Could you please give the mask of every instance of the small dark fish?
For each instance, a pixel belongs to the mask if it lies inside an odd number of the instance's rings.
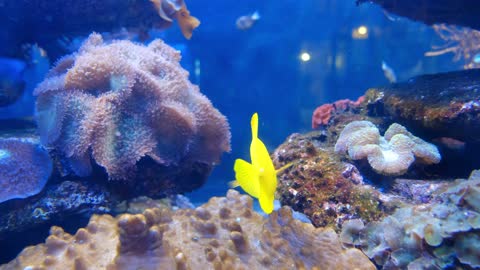
[[[236,27],[241,30],[247,30],[251,28],[254,24],[254,23],[260,19],[260,16],[258,12],[256,10],[254,13],[250,15],[246,15],[239,17],[236,21]]]

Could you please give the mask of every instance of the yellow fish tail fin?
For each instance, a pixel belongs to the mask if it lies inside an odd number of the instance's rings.
[[[253,139],[258,138],[258,115],[259,114],[255,113],[252,115],[251,122],[252,138]]]
[[[246,192],[253,197],[258,198],[259,188],[259,177],[258,170],[251,164],[241,159],[236,159],[234,166],[235,175],[236,177],[236,181],[241,188]]]
[[[267,194],[262,192],[260,195],[259,200],[260,205],[262,209],[266,214],[270,214],[273,211],[274,207],[274,197],[272,196],[267,195]]]

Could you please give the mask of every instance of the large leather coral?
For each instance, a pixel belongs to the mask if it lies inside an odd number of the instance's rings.
[[[159,40],[154,40],[147,47],[127,41],[115,41],[110,44],[105,44],[100,35],[93,33],[85,42],[77,53],[62,58],[52,69],[45,79],[35,90],[37,97],[36,114],[42,143],[54,148],[75,174],[86,177],[91,171],[90,155],[100,166],[105,168],[111,179],[126,179],[135,168],[136,163],[146,155],[161,165],[174,165],[186,159],[207,164],[217,163],[222,153],[230,150],[230,130],[226,119],[211,103],[188,79],[188,73],[179,65],[180,53]]]
[[[73,236],[56,227],[52,227],[51,234],[43,244],[26,248],[14,261],[0,267],[0,269],[24,269],[29,266],[35,269],[121,269],[305,269],[375,269],[375,267],[361,251],[355,248],[343,248],[336,233],[331,229],[314,228],[311,224],[303,223],[292,218],[291,209],[284,207],[265,218],[252,210],[252,198],[232,190],[224,197],[214,197],[206,204],[195,209],[187,209],[174,212],[167,209],[154,208],[137,215],[125,214],[115,219],[108,215],[94,215],[85,229],[80,229]]]

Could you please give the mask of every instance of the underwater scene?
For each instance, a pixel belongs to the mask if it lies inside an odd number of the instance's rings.
[[[198,0],[0,0],[0,270],[130,270],[336,269],[480,269],[480,0],[220,0],[207,2]]]

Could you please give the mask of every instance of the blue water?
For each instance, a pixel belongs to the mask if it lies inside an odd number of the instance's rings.
[[[250,131],[250,117],[255,111],[260,114],[259,133],[260,137],[271,152],[283,142],[291,133],[302,133],[310,131],[312,113],[319,105],[347,98],[355,100],[369,88],[390,83],[382,70],[382,62],[388,63],[399,81],[421,74],[441,72],[462,69],[462,62],[451,62],[451,55],[443,55],[436,57],[427,57],[423,54],[442,42],[432,29],[426,25],[386,14],[379,6],[367,5],[356,6],[354,0],[243,0],[217,0],[211,1],[187,0],[189,11],[202,22],[195,31],[191,40],[185,40],[176,22],[172,27],[162,30],[149,29],[149,36],[144,42],[159,38],[183,53],[182,66],[190,72],[190,80],[199,86],[201,91],[228,120],[231,128],[231,152],[223,155],[221,162],[214,170],[204,186],[187,195],[196,206],[214,196],[224,196],[229,182],[234,179],[233,165],[236,158],[249,159]],[[24,63],[20,71],[13,68],[7,71],[0,69],[1,77],[14,78],[20,77],[26,82],[25,91],[15,104],[0,109],[0,119],[16,120],[33,117],[35,99],[32,95],[33,90],[60,56],[77,49],[80,43],[89,33],[76,34],[65,33],[66,38],[57,37],[49,41],[31,39],[23,45],[14,42],[19,37],[30,33],[16,32],[0,23],[0,46],[6,48],[0,56],[6,61],[13,58]],[[251,14],[257,10],[261,17],[250,29],[243,31],[236,28],[235,22],[238,17]],[[368,35],[364,38],[357,38],[352,34],[362,26],[367,29]],[[0,7],[4,22],[9,21],[8,10]],[[310,57],[309,61],[302,61],[301,53],[307,53]],[[36,42],[41,50],[31,50]],[[59,48],[55,52],[49,48]],[[47,56],[41,54],[44,49]]]

